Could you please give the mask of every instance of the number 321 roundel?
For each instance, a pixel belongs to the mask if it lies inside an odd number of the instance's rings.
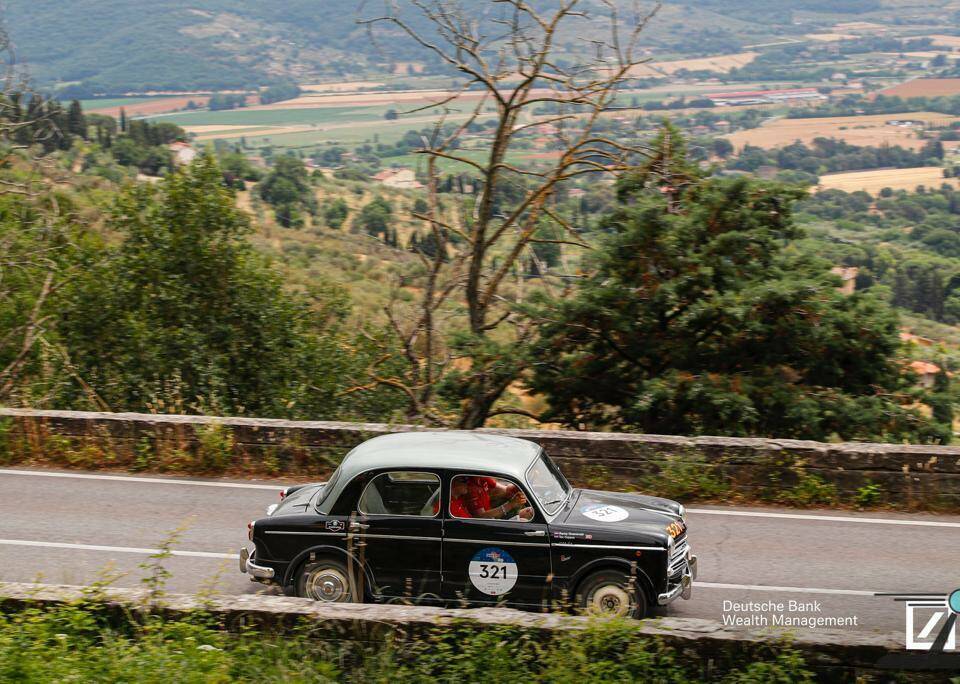
[[[477,552],[471,560],[468,570],[471,583],[482,593],[493,596],[501,595],[510,591],[516,583],[518,576],[518,567],[511,555],[502,549],[492,547],[488,547]]]

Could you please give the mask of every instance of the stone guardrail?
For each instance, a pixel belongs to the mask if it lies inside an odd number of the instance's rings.
[[[566,431],[482,429],[487,432],[529,439],[542,445],[576,485],[620,489],[639,488],[652,477],[681,479],[708,473],[724,484],[725,490],[763,500],[763,492],[793,487],[812,476],[831,485],[843,500],[854,500],[864,487],[875,486],[883,493],[883,500],[918,507],[960,508],[960,447],[865,443],[824,443],[809,441],[753,438],[703,437]],[[425,429],[409,425],[170,415],[31,410],[0,408],[0,462],[52,462],[83,467],[133,467],[144,470],[203,470],[321,478],[328,474],[351,447],[378,434]]]
[[[516,627],[544,636],[559,630],[581,629],[589,623],[589,618],[557,614],[537,614],[502,608],[460,609],[368,604],[323,604],[307,599],[268,595],[202,596],[166,593],[157,603],[150,603],[146,589],[97,588],[35,584],[0,583],[0,610],[11,611],[31,606],[51,606],[82,601],[99,605],[122,619],[143,610],[159,611],[171,618],[183,617],[201,610],[214,615],[228,628],[257,628],[278,633],[307,625],[311,634],[318,638],[382,642],[385,637],[416,638],[455,624],[476,630],[496,625]],[[699,659],[708,671],[715,663],[740,662],[768,652],[771,644],[784,638],[802,654],[808,666],[824,681],[886,681],[892,670],[909,670],[922,667],[923,655],[903,651],[902,634],[873,634],[836,630],[810,630],[791,633],[757,629],[735,629],[710,620],[668,617],[638,622],[636,634],[657,639],[688,657]],[[905,677],[899,671],[897,681],[943,681],[943,672],[920,672]]]

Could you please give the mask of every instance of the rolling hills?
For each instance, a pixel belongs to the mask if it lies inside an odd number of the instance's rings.
[[[130,92],[240,89],[280,82],[309,82],[321,79],[354,79],[375,74],[407,74],[409,62],[418,61],[417,69],[437,72],[439,60],[395,30],[373,41],[357,20],[384,14],[384,0],[285,0],[281,2],[257,2],[253,0],[74,0],[7,0],[3,5],[4,22],[20,60],[28,64],[40,86],[59,89],[62,96],[114,95]],[[827,27],[844,18],[876,18],[879,0],[859,0],[828,12],[822,0],[738,0],[734,2],[674,0],[664,4],[645,36],[657,56],[696,56],[737,52],[746,45]],[[586,18],[584,25],[560,39],[572,51],[583,50],[602,27]],[[460,0],[472,15],[487,21],[506,7],[486,0]],[[407,3],[400,3],[407,18],[422,28],[425,20]],[[582,0],[587,11],[600,7],[598,0]],[[884,5],[896,4],[902,0],[887,0]],[[927,13],[939,11],[931,5]]]

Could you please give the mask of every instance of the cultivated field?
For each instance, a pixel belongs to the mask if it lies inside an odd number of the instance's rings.
[[[879,91],[879,94],[904,98],[917,97],[931,97],[960,95],[960,78],[916,78]]]
[[[117,100],[111,101],[110,105],[98,108],[95,105],[87,110],[88,113],[95,113],[119,118],[121,105],[128,117],[143,117],[183,110],[192,101],[198,106],[206,106],[210,98],[208,95],[192,95],[190,96],[167,97],[144,99],[134,99],[129,105]]]
[[[926,142],[918,136],[917,128],[906,126],[896,126],[886,123],[892,120],[905,119],[922,122],[930,127],[944,127],[959,119],[944,114],[925,112],[898,115],[894,114],[800,119],[779,118],[758,128],[740,131],[725,135],[738,150],[747,144],[770,149],[783,146],[799,141],[809,143],[819,137],[840,139],[854,145],[875,146],[882,144],[898,145],[910,149],[918,149]]]
[[[813,33],[805,35],[805,38],[813,41],[824,42],[836,42],[844,40],[852,40],[857,38],[857,36],[849,33]]]
[[[667,61],[654,61],[634,67],[631,71],[631,75],[635,77],[661,77],[665,75],[672,75],[681,70],[696,71],[708,71],[716,73],[728,73],[733,69],[742,67],[754,60],[759,53],[755,52],[745,52],[736,54],[720,55],[701,58]]]
[[[949,47],[951,50],[960,48],[960,37],[956,36],[942,35],[931,35],[932,44],[936,46]]]
[[[383,117],[389,107],[381,105],[366,107],[335,107],[280,109],[250,108],[213,112],[185,112],[160,116],[152,120],[174,122],[196,136],[198,142],[245,139],[251,148],[269,146],[291,149],[308,149],[327,144],[336,144],[350,147],[375,140],[385,143],[392,143],[401,138],[408,130],[422,128],[436,121],[438,115],[425,112],[388,121]],[[462,121],[469,114],[455,113],[447,116],[448,122]]]
[[[828,174],[820,177],[820,184],[817,189],[838,189],[848,192],[865,191],[876,196],[884,187],[913,191],[920,185],[928,187],[940,187],[944,182],[957,187],[959,181],[954,178],[944,178],[942,167],[917,167],[902,169],[882,169]]]
[[[381,81],[350,81],[348,82],[339,82],[315,84],[301,85],[300,89],[305,92],[315,92],[319,93],[328,92],[350,92],[384,86],[386,84]]]
[[[335,107],[367,107],[385,105],[392,105],[399,109],[421,107],[435,103],[440,103],[454,94],[451,90],[378,91],[343,92],[337,93],[309,93],[294,99],[250,108],[252,110],[281,110]],[[458,99],[459,103],[476,102],[484,95],[479,91],[465,92]],[[531,90],[532,96],[549,95],[553,92],[545,88]]]

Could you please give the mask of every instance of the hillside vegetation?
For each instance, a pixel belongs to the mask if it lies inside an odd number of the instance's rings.
[[[374,42],[355,21],[383,13],[382,2],[360,3],[355,0],[290,0],[268,3],[245,0],[198,0],[188,3],[177,0],[80,0],[66,4],[57,0],[10,0],[4,5],[6,24],[21,60],[29,63],[40,83],[62,87],[70,96],[133,91],[249,88],[280,81],[307,82],[318,79],[361,78],[372,73],[404,73],[403,65],[418,61],[429,72],[445,72],[436,58],[393,30]],[[644,41],[658,52],[697,55],[736,52],[746,45],[854,19],[876,20],[883,12],[877,0],[831,3],[820,0],[784,0],[699,3],[683,0],[664,4]],[[597,30],[587,21],[560,31],[567,52],[585,51],[582,38]],[[484,0],[461,0],[472,16],[492,18],[503,9]],[[914,8],[910,21],[932,21],[939,7]],[[402,3],[405,18],[422,28],[423,18]]]

